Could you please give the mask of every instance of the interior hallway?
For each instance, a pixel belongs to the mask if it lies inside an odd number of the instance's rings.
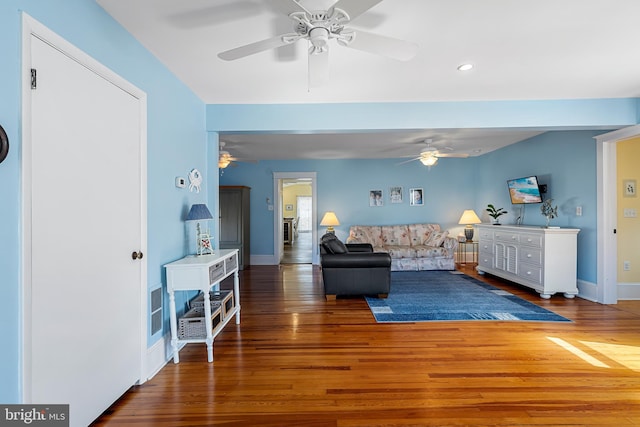
[[[311,231],[305,232],[301,231],[291,244],[285,243],[284,246],[284,253],[281,264],[312,264],[312,235]]]

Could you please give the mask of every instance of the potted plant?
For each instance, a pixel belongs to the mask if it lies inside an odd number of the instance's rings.
[[[502,208],[495,208],[493,204],[488,204],[488,207],[485,209],[494,220],[493,224],[496,225],[500,225],[499,218],[502,214],[507,214],[508,212]]]
[[[558,215],[557,206],[552,206],[553,199],[546,199],[541,206],[541,211],[542,215],[546,217],[546,228],[549,228],[549,224],[550,220],[557,217]]]

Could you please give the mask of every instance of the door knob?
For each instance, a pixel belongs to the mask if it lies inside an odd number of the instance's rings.
[[[133,260],[140,259],[144,258],[143,257],[143,253],[139,251],[138,252],[134,251],[135,252],[132,252],[131,256]]]

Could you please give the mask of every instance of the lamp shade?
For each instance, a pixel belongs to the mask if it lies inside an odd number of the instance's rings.
[[[193,204],[187,216],[186,221],[202,220],[213,219],[212,215],[205,204]]]
[[[329,211],[324,214],[320,224],[322,226],[330,226],[328,227],[336,226],[340,225],[339,221],[334,212],[330,211]]]
[[[463,225],[476,224],[481,223],[481,221],[477,215],[474,211],[475,210],[465,210],[462,215],[459,221],[459,224]]]

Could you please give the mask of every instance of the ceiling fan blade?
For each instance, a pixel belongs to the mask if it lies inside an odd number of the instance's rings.
[[[418,45],[414,43],[389,37],[367,32],[365,31],[348,29],[356,34],[351,41],[342,44],[339,38],[338,43],[347,47],[367,52],[384,56],[402,61],[407,61],[413,58],[416,54],[418,50]]]
[[[324,52],[309,54],[308,57],[308,84],[310,88],[314,88],[320,87],[327,83],[329,78],[329,59],[328,50],[322,51]]]
[[[439,153],[435,156],[441,158],[447,157],[452,158],[465,158],[469,157],[469,154],[463,153]]]
[[[395,164],[397,165],[402,165],[413,161],[420,160],[420,157],[414,157],[416,158],[412,158],[408,160]]]
[[[309,13],[309,11],[299,4],[299,2],[295,0],[277,0],[272,3],[280,12],[288,16],[292,13],[299,12]]]
[[[350,20],[354,20],[354,19],[368,10],[382,1],[383,0],[340,0],[332,6],[330,10],[337,8],[341,9],[346,12],[349,16]]]
[[[252,43],[222,52],[217,55],[220,59],[230,61],[238,59],[264,51],[276,48],[294,43],[302,37],[294,33],[277,36],[269,39],[268,39]]]

